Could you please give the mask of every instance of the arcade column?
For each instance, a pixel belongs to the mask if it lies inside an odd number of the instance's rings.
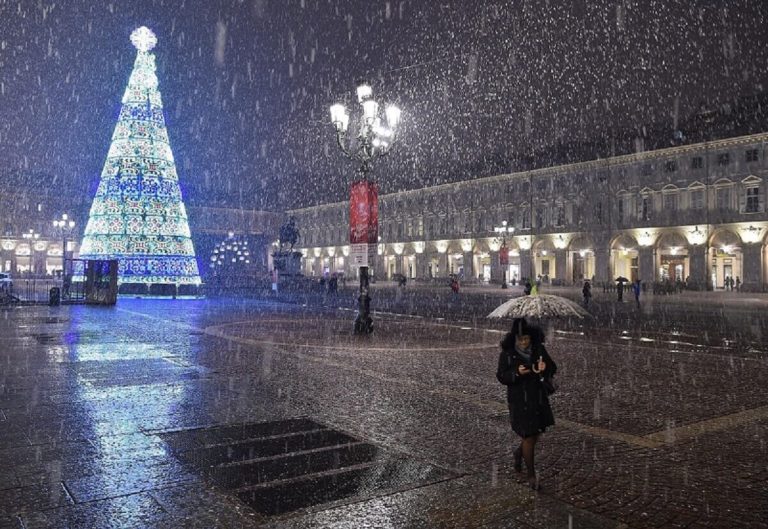
[[[532,257],[532,253],[531,249],[525,250],[520,249],[520,279],[526,278],[531,279],[535,278],[533,267]]]
[[[639,277],[643,283],[653,283],[655,280],[655,260],[654,249],[651,247],[639,247],[638,254]]]
[[[499,260],[499,251],[490,251],[490,260],[491,274],[490,279],[491,283],[502,283],[502,269]]]
[[[689,246],[689,262],[690,264],[688,288],[696,290],[705,290],[707,283],[707,251],[704,245],[697,245]]]
[[[448,277],[449,272],[448,267],[448,257],[447,252],[442,252],[438,254],[438,264],[439,270],[438,277]]]
[[[560,280],[564,281],[565,284],[571,284],[572,276],[568,273],[567,266],[567,251],[564,249],[555,249],[555,266],[556,278]]]
[[[610,267],[610,249],[606,247],[595,248],[594,254],[595,256],[595,279],[597,283],[613,281],[612,275],[612,271]]]
[[[474,256],[472,251],[467,252],[463,252],[462,256],[463,261],[464,275],[465,280],[476,279],[476,275],[474,269]]]
[[[743,262],[743,271],[742,284],[741,288],[746,291],[762,291],[764,284],[764,268],[766,263],[764,261],[764,252],[762,243],[747,243],[742,246]]]
[[[427,266],[427,258],[424,252],[420,253],[416,253],[414,256],[414,270],[416,279],[424,279],[428,277]]]

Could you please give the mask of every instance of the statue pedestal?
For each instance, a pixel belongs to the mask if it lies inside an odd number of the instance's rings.
[[[272,254],[274,269],[277,270],[280,276],[294,276],[301,275],[301,267],[302,253],[294,251],[279,251]]]

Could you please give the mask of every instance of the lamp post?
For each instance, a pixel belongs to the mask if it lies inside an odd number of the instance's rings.
[[[22,234],[22,237],[26,239],[33,240],[39,239],[40,235],[41,234],[37,233],[32,229],[29,230],[29,231]]]
[[[22,234],[22,237],[30,241],[29,266],[29,274],[36,274],[37,272],[35,264],[35,251],[33,241],[40,239],[40,234],[36,232],[31,228],[29,231]]]
[[[337,103],[330,107],[331,121],[334,127],[338,146],[347,158],[360,164],[356,178],[351,187],[350,208],[350,251],[353,264],[358,265],[360,282],[358,304],[358,313],[354,325],[355,333],[366,334],[373,331],[373,324],[370,314],[369,275],[369,259],[372,252],[375,256],[378,240],[378,188],[371,178],[373,162],[389,153],[396,140],[401,111],[397,106],[388,106],[385,111],[386,127],[379,115],[379,104],[374,100],[371,86],[364,83],[357,87],[357,98],[362,110],[356,140],[350,143],[347,138],[347,134],[350,118],[344,105]]]
[[[60,219],[53,220],[53,224],[54,228],[60,230],[63,244],[62,247],[62,279],[65,275],[65,267],[67,247],[67,238],[72,232],[76,224],[74,220],[70,219],[66,213],[62,214]]]
[[[508,288],[506,279],[507,275],[507,271],[509,264],[509,256],[506,244],[506,235],[508,234],[514,233],[515,229],[513,226],[508,226],[508,222],[504,220],[501,226],[494,227],[494,232],[501,234],[502,242],[499,254],[499,263],[502,268],[502,273],[503,271],[501,288],[504,289]]]

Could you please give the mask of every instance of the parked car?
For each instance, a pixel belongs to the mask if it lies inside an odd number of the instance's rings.
[[[13,283],[11,276],[7,273],[0,273],[0,289],[5,290],[11,290]]]

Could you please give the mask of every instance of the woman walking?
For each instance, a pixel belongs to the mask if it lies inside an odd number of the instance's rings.
[[[535,446],[541,433],[554,424],[554,419],[548,396],[552,386],[547,383],[556,372],[557,366],[548,354],[543,344],[544,339],[542,330],[527,323],[522,317],[513,321],[512,329],[502,340],[497,372],[498,381],[507,386],[507,399],[512,430],[522,439],[514,454],[514,469],[521,473],[523,460],[526,467],[529,486],[536,491],[540,488],[534,466],[534,456]]]

